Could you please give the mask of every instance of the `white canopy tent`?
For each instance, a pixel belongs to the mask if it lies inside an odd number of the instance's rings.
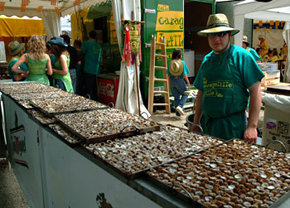
[[[56,5],[51,5],[51,0],[29,0],[24,12],[20,11],[22,0],[10,0],[12,1],[5,0],[4,11],[0,11],[1,15],[22,17],[23,16],[32,17],[36,16],[42,18],[46,34],[48,38],[55,36],[59,36],[61,32],[60,27],[60,17],[66,15],[71,14],[76,11],[82,10],[92,5],[96,5],[97,3],[101,3],[107,0],[81,0],[79,5],[75,6],[74,4],[77,0],[56,0]],[[38,8],[42,5],[42,10],[38,13]],[[56,12],[55,7],[58,7],[59,13]]]
[[[267,3],[256,2],[252,0],[247,0],[242,2],[234,4],[234,26],[241,31],[244,31],[244,18],[253,19],[263,20],[284,21],[286,22],[286,26],[290,23],[290,0],[273,0]],[[290,46],[289,48],[290,40],[289,33],[290,27],[285,27],[283,33],[283,37],[288,46],[288,52],[287,63],[285,71],[285,82],[290,82],[290,64],[288,64],[290,59],[290,52],[289,54]],[[235,37],[235,44],[240,45],[242,44],[242,40],[243,32],[239,32]]]

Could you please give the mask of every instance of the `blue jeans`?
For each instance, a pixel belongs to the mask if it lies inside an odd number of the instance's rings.
[[[188,89],[185,82],[183,78],[184,77],[178,78],[170,77],[170,88],[172,93],[174,97],[174,99],[175,109],[178,106],[180,106],[182,109],[186,101],[188,96],[183,93]]]
[[[72,81],[72,84],[74,92],[76,92],[77,77],[77,74],[76,69],[69,69],[70,76]]]
[[[55,84],[55,87],[58,88],[62,89],[62,90],[66,91],[66,88],[63,82],[61,81],[63,80],[57,79],[54,80]]]

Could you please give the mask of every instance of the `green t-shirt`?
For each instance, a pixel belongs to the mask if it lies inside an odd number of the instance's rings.
[[[8,70],[10,77],[13,81],[15,81],[14,77],[16,74],[20,74],[13,71],[12,70],[13,65],[19,60],[19,57],[13,57],[8,64]],[[21,69],[27,72],[29,71],[28,67],[26,63],[22,63],[20,66],[20,70]]]
[[[257,53],[253,48],[247,47],[247,49],[252,55],[256,61],[262,61],[262,60]]]
[[[247,50],[235,45],[231,45],[229,49],[222,54],[216,55],[213,51],[206,55],[202,63],[193,85],[198,89],[202,91],[202,101],[203,121],[202,125],[206,134],[226,139],[237,138],[241,138],[246,127],[245,124],[245,110],[247,106],[249,94],[247,89],[265,76],[254,59]]]
[[[84,72],[96,75],[100,73],[100,62],[102,50],[101,45],[97,42],[93,40],[89,40],[85,42],[84,43],[82,47],[82,63],[84,67]]]

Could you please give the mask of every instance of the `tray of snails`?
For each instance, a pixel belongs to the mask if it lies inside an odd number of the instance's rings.
[[[121,138],[141,134],[152,131],[159,130],[160,126],[155,122],[151,120],[135,115],[124,112],[118,109],[110,108],[102,109],[89,111],[55,115],[55,117],[61,125],[84,140],[85,140],[87,144],[92,143],[104,141],[108,139]]]
[[[71,146],[74,147],[79,145],[81,141],[77,136],[68,131],[58,124],[49,124],[48,127],[49,128],[59,137],[65,141],[65,143],[66,143]]]
[[[56,122],[56,119],[54,118],[49,117],[44,114],[41,112],[37,110],[33,109],[29,110],[26,111],[30,114],[30,115],[41,123],[41,124],[46,125],[51,124]]]
[[[160,166],[147,172],[148,178],[157,183],[168,191],[173,192],[182,197],[206,207],[236,207],[240,208],[245,207],[276,207],[282,202],[290,197],[290,153],[283,153],[248,143],[241,140],[236,139],[221,145],[216,146],[202,152],[174,162]]]
[[[55,114],[59,114],[73,112],[91,110],[108,108],[109,107],[101,103],[86,98],[81,96],[67,96],[67,97],[44,99],[40,99],[30,100],[30,104],[49,116],[53,116]]]
[[[54,91],[42,92],[30,92],[18,94],[10,94],[10,97],[16,100],[17,101],[30,100],[39,99],[43,99],[60,98],[74,96],[78,96],[76,95],[71,93],[55,88],[54,88],[55,90]]]
[[[6,84],[1,84],[0,86],[0,90],[4,93],[8,95],[22,94],[31,93],[40,93],[52,91],[56,91],[56,88],[46,85],[40,83],[32,82],[16,82],[12,83]]]
[[[97,157],[106,162],[122,173],[131,178],[134,178],[146,171],[150,169],[172,161],[178,159],[182,158],[194,153],[213,146],[224,143],[222,141],[208,136],[203,136],[178,128],[170,126],[164,126],[160,131],[156,131],[144,134],[121,139],[108,140],[104,142],[85,145],[85,148],[92,152]]]

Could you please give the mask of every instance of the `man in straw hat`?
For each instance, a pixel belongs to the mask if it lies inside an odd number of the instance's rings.
[[[20,43],[16,40],[11,42],[8,45],[8,50],[11,57],[10,61],[8,63],[8,70],[10,77],[13,81],[24,81],[28,76],[28,74],[19,73],[12,71],[12,68],[13,66],[19,59],[24,52],[25,50],[25,43]],[[22,69],[27,72],[28,72],[28,66],[25,64],[27,63],[24,63],[20,65],[20,69]]]
[[[230,44],[230,40],[231,36],[236,34],[240,31],[231,27],[230,28],[227,17],[223,14],[214,14],[209,16],[206,29],[197,33],[202,36],[207,36],[209,45],[213,50],[205,56],[193,85],[198,89],[195,107],[194,125],[190,128],[193,131],[197,130],[197,125],[201,124],[205,134],[208,134],[222,139],[243,138],[248,141],[255,142],[257,137],[257,126],[261,102],[261,85],[260,81],[264,76],[254,59],[246,50],[239,46]],[[249,118],[247,124],[245,111],[247,107],[249,94],[248,89],[250,92]]]
[[[262,61],[262,60],[254,49],[249,47],[248,37],[244,35],[243,38],[242,47],[249,51],[252,55],[258,64],[259,63]]]

